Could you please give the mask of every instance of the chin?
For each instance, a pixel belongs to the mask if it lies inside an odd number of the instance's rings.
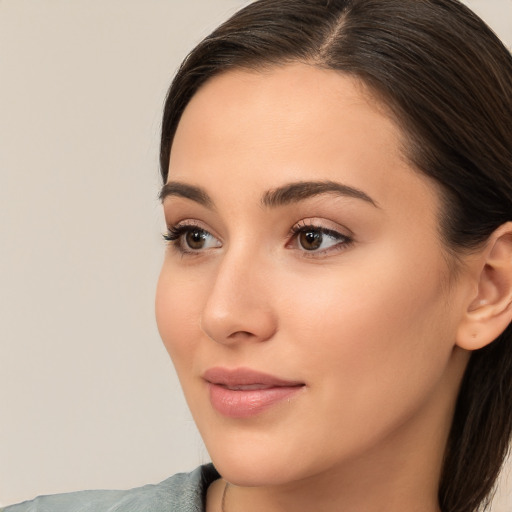
[[[321,461],[306,460],[305,450],[281,440],[255,435],[246,437],[233,435],[228,439],[218,440],[206,439],[205,441],[214,465],[223,478],[234,485],[248,487],[285,485],[304,479],[325,469]]]
[[[231,455],[230,454],[212,459],[216,468],[225,480],[236,486],[248,487],[273,486],[286,484],[300,479],[296,469],[289,468],[292,464],[288,461],[284,463],[281,461],[272,460],[268,457],[246,458],[236,454]]]

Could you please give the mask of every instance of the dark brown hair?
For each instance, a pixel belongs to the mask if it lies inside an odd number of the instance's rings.
[[[389,109],[406,138],[405,153],[413,166],[440,184],[444,203],[441,231],[446,247],[454,254],[480,246],[498,226],[512,219],[512,58],[509,52],[482,20],[456,0],[259,0],[242,9],[205,39],[190,53],[179,70],[168,93],[163,118],[160,161],[162,177],[166,182],[172,141],[183,111],[194,94],[207,80],[229,69],[240,68],[256,70],[293,61],[305,62],[358,77]],[[439,502],[443,512],[473,512],[486,505],[508,449],[512,428],[512,330],[511,325],[489,346],[473,353],[462,383],[446,450],[439,490]]]

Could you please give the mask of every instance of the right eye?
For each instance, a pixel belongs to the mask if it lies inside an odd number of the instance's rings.
[[[200,252],[208,249],[221,247],[221,243],[219,240],[206,230],[197,225],[185,224],[168,227],[168,232],[163,235],[164,239],[173,245],[180,252],[184,254]]]

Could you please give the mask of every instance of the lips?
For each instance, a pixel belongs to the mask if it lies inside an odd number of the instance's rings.
[[[272,375],[246,368],[228,369],[216,367],[208,370],[203,374],[203,379],[208,383],[210,401],[214,409],[223,416],[234,418],[246,418],[257,415],[302,391],[305,385],[303,382],[285,380]]]

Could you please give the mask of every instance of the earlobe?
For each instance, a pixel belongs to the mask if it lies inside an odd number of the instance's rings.
[[[457,333],[457,346],[467,350],[477,350],[489,344],[497,338],[512,321],[512,222],[507,222],[498,228],[490,237],[488,242],[479,259],[478,272],[478,286],[476,296],[471,299]]]

